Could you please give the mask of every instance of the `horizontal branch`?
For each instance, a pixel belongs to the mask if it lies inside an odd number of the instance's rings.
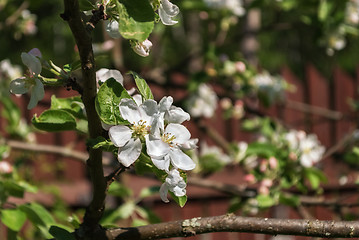
[[[1,140],[0,142],[6,144],[12,148],[22,150],[30,151],[38,153],[46,153],[57,154],[66,157],[70,157],[76,160],[78,160],[84,162],[89,158],[88,153],[86,153],[79,151],[74,150],[68,147],[62,147],[51,145],[47,145],[35,143],[29,143],[21,141],[11,140]]]
[[[110,229],[106,230],[106,236],[108,240],[120,239],[125,240],[129,239],[133,240],[152,239],[158,239],[176,237],[187,237],[205,233],[218,232],[239,232],[254,233],[274,235],[288,235],[305,236],[329,238],[359,238],[359,221],[327,221],[313,220],[291,219],[282,219],[262,218],[244,217],[236,216],[232,214],[219,216],[202,218],[194,218],[190,219],[150,225],[133,228],[124,228]]]

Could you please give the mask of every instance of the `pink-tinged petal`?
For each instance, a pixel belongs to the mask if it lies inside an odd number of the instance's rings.
[[[153,163],[158,169],[167,171],[169,170],[170,160],[167,154],[164,158],[160,159],[151,158],[151,159]]]
[[[171,159],[171,162],[175,168],[181,169],[186,171],[194,169],[196,165],[193,160],[179,149],[173,148],[171,148],[171,150],[169,154]]]
[[[131,139],[132,135],[132,130],[126,126],[120,125],[116,125],[118,126],[112,126],[109,130],[109,135],[110,139],[114,144],[117,147],[122,147]]]
[[[168,203],[169,201],[167,197],[168,191],[168,187],[166,183],[163,183],[161,186],[159,191],[161,199],[163,202]]]
[[[147,135],[146,137],[146,141],[147,153],[148,155],[157,159],[164,157],[165,155],[169,153],[170,149],[170,146],[166,143],[165,143],[160,139],[154,139],[154,138]]]
[[[36,57],[42,58],[42,56],[41,52],[38,48],[34,48],[32,49],[27,53],[31,55],[32,55]]]
[[[39,59],[36,57],[30,54],[26,53],[23,52],[21,55],[22,62],[28,67],[32,74],[36,75],[35,76],[40,74],[42,69],[41,63]]]
[[[136,139],[131,138],[127,143],[126,145],[120,148],[119,147],[118,158],[119,162],[125,166],[126,167],[128,167],[136,161],[140,155],[142,148],[142,144],[139,138],[135,140]]]
[[[127,99],[122,99],[119,105],[120,112],[122,117],[126,120],[128,120],[131,124],[136,123],[138,123],[141,119],[142,121],[141,116],[139,110],[139,108],[135,102],[131,99],[125,98]]]
[[[19,79],[12,80],[10,83],[10,92],[14,94],[24,94],[29,91],[29,90],[26,85],[25,78],[17,78]]]
[[[182,108],[174,106],[171,106],[171,107],[167,113],[166,112],[165,119],[170,123],[179,123],[179,124],[185,121],[186,121],[190,120],[190,116],[189,113],[185,112]]]
[[[190,133],[187,129],[187,128],[182,125],[178,124],[177,124],[172,123],[168,124],[165,130],[165,133],[169,133],[174,136],[175,136],[175,139],[173,141],[174,143],[179,144],[183,144],[187,142],[190,138],[191,137]]]

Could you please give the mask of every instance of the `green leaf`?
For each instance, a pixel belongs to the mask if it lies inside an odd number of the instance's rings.
[[[181,197],[178,197],[174,195],[175,194],[169,191],[170,194],[173,199],[181,208],[184,207],[187,201],[187,196],[185,195]]]
[[[50,227],[49,231],[52,236],[56,238],[56,240],[76,240],[76,239],[73,234],[68,231],[68,230],[64,228],[59,226],[54,225]]]
[[[51,132],[63,131],[70,130],[75,130],[76,128],[76,121],[74,117],[69,113],[63,110],[54,110],[50,109],[45,111],[38,117],[35,114],[32,120],[33,125],[38,129],[41,130]]]
[[[92,2],[88,0],[79,0],[79,3],[81,11],[87,11],[92,10],[97,8],[92,4]]]
[[[327,180],[323,172],[318,169],[314,168],[305,168],[304,171],[305,176],[308,180],[310,183],[312,188],[316,190],[317,189],[319,188],[321,182],[326,182]]]
[[[135,209],[136,204],[132,201],[128,201],[123,204],[118,208],[116,210],[112,210],[109,215],[105,216],[101,221],[102,224],[110,224],[114,222],[119,219],[126,219],[131,216]]]
[[[52,95],[51,100],[51,109],[56,110],[57,110],[61,109],[66,111],[73,115],[75,117],[81,119],[86,119],[86,115],[85,117],[82,106],[84,105],[80,96],[76,96],[67,98],[58,98],[54,95]]]
[[[20,206],[19,209],[24,212],[27,216],[28,219],[40,230],[44,237],[49,238],[51,238],[51,235],[48,230],[49,230],[50,226],[55,224],[55,222],[53,218],[49,212],[42,206],[36,203],[31,203],[29,204],[25,204]]]
[[[259,194],[261,195],[257,195],[256,199],[258,202],[258,206],[262,208],[268,208],[274,205],[275,205],[275,200],[269,195],[265,195]]]
[[[144,99],[144,100],[153,99],[154,99],[153,95],[150,88],[149,87],[145,80],[142,78],[136,73],[132,71],[130,73],[132,74],[135,80],[136,84],[137,87],[139,92]]]
[[[293,207],[299,206],[300,202],[299,196],[295,195],[290,195],[280,194],[279,201],[282,204],[287,205]]]
[[[249,144],[247,149],[246,152],[247,155],[257,155],[261,157],[268,158],[276,155],[276,147],[272,145],[269,143],[262,143],[257,142]]]
[[[106,151],[111,151],[116,148],[112,142],[108,140],[101,136],[100,136],[95,139],[89,139],[87,145],[92,148],[95,149],[96,149],[100,148],[105,150]]]
[[[26,220],[26,214],[20,210],[18,209],[2,209],[1,212],[0,218],[2,223],[12,230],[18,232],[22,227]]]
[[[104,82],[101,86],[98,92],[95,103],[97,113],[98,113],[101,120],[105,123],[111,125],[116,125],[129,123],[127,121],[123,120],[120,114],[119,108],[119,104],[122,98],[132,98],[119,82],[117,82],[113,77]]]
[[[25,189],[24,188],[24,187],[20,185],[16,182],[12,180],[6,180],[2,182],[5,190],[8,194],[8,195],[20,198],[23,198]]]
[[[320,21],[325,22],[328,17],[330,13],[331,9],[333,5],[334,4],[326,0],[321,0],[320,3],[318,10],[318,17]]]
[[[128,15],[132,17],[135,21],[142,22],[149,22],[154,21],[154,17],[155,17],[154,11],[148,0],[119,0],[125,7],[128,13]]]
[[[149,187],[142,189],[139,195],[139,196],[141,199],[158,194],[158,193],[160,189],[160,187],[158,186],[152,186],[150,187]]]
[[[49,212],[42,206],[36,203],[31,203],[29,204],[25,204],[20,206],[19,208],[26,214],[29,219],[34,225],[40,226],[50,227],[51,225],[55,223],[55,221]]]
[[[134,17],[129,14],[133,14],[135,18],[138,18],[137,13],[135,13],[135,10],[130,7],[128,11],[127,6],[131,6],[130,1],[126,1],[126,5],[117,2],[117,7],[119,14],[118,18],[119,26],[119,31],[124,38],[129,39],[138,40],[136,41],[142,42],[147,39],[150,34],[152,31],[154,26],[154,22],[153,19],[149,21],[138,21],[133,18]],[[144,20],[142,17],[140,20]],[[147,18],[146,16],[145,19]]]
[[[113,182],[109,187],[108,194],[122,198],[126,197],[133,196],[133,193],[131,189],[129,188],[128,188],[122,184],[117,182]]]

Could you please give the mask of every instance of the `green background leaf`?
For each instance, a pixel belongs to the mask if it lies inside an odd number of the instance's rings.
[[[71,130],[75,130],[76,128],[76,121],[74,117],[69,113],[63,110],[54,110],[50,109],[45,111],[38,117],[35,115],[32,120],[33,125],[38,129],[41,130],[51,132],[62,131]]]
[[[123,120],[120,114],[119,108],[119,104],[122,98],[132,98],[119,82],[117,82],[113,77],[104,82],[101,86],[98,92],[95,103],[96,103],[96,110],[99,115],[100,119],[105,123],[111,125],[115,125],[124,124],[128,121]]]

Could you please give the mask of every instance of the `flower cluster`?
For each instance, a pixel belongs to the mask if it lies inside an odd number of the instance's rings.
[[[349,24],[354,25],[358,25],[359,23],[359,1],[357,0],[350,0],[347,2],[346,9],[346,13],[345,18],[346,16],[346,22]]]
[[[204,1],[207,5],[208,6],[214,8],[227,9],[233,13],[234,15],[239,16],[239,17],[244,15],[245,14],[245,10],[243,7],[243,1],[241,0],[204,0]]]
[[[285,89],[287,88],[286,83],[281,77],[273,76],[268,73],[269,72],[264,72],[258,74],[253,77],[252,82],[252,83],[256,89],[257,88],[258,93],[259,97],[263,97],[266,99],[262,99],[269,104],[270,104],[276,100],[282,99],[284,94]]]
[[[317,138],[316,134],[311,134],[307,135],[304,131],[291,130],[290,132],[286,134],[285,139],[286,139],[291,150],[292,151],[290,155],[293,160],[298,159],[303,167],[312,167],[313,165],[321,160],[325,151],[325,147],[321,145]]]
[[[127,167],[134,163],[139,157],[142,151],[142,144],[145,143],[147,153],[154,165],[159,169],[166,171],[168,175],[164,184],[161,189],[161,198],[165,201],[167,198],[163,194],[169,190],[179,197],[185,194],[185,185],[184,181],[178,172],[179,169],[185,171],[194,169],[196,165],[192,159],[182,151],[196,148],[197,139],[190,139],[190,132],[181,123],[190,119],[190,115],[180,108],[172,105],[173,101],[173,97],[163,97],[159,103],[151,99],[136,101],[126,98],[121,100],[119,107],[120,113],[123,119],[127,120],[131,124],[125,125],[118,125],[109,127],[109,136],[111,140],[118,149],[118,159],[120,163]]]
[[[216,94],[212,88],[208,85],[204,83],[203,83],[199,85],[197,92],[192,95],[189,99],[187,104],[190,112],[191,116],[196,117],[205,116],[203,117],[209,118],[213,116],[217,107],[218,98]]]
[[[31,91],[31,96],[30,101],[27,108],[30,109],[34,108],[37,104],[44,96],[44,86],[40,74],[42,70],[42,65],[39,59],[42,56],[40,51],[36,48],[29,51],[31,52],[21,54],[22,63],[28,67],[27,74],[23,77],[18,78],[10,82],[10,92],[14,94],[24,94]]]
[[[179,22],[172,19],[179,14],[180,10],[179,10],[178,6],[172,3],[168,0],[159,0],[158,14],[162,23],[165,25],[173,25]],[[135,40],[131,40],[131,46],[135,53],[143,57],[149,56],[150,51],[152,47],[152,42],[146,38],[145,40],[141,42]],[[119,21],[113,18],[110,20],[106,20],[106,31],[109,35],[111,37],[116,39],[121,37]],[[112,4],[111,0],[104,3],[106,6],[107,4],[111,5]]]

